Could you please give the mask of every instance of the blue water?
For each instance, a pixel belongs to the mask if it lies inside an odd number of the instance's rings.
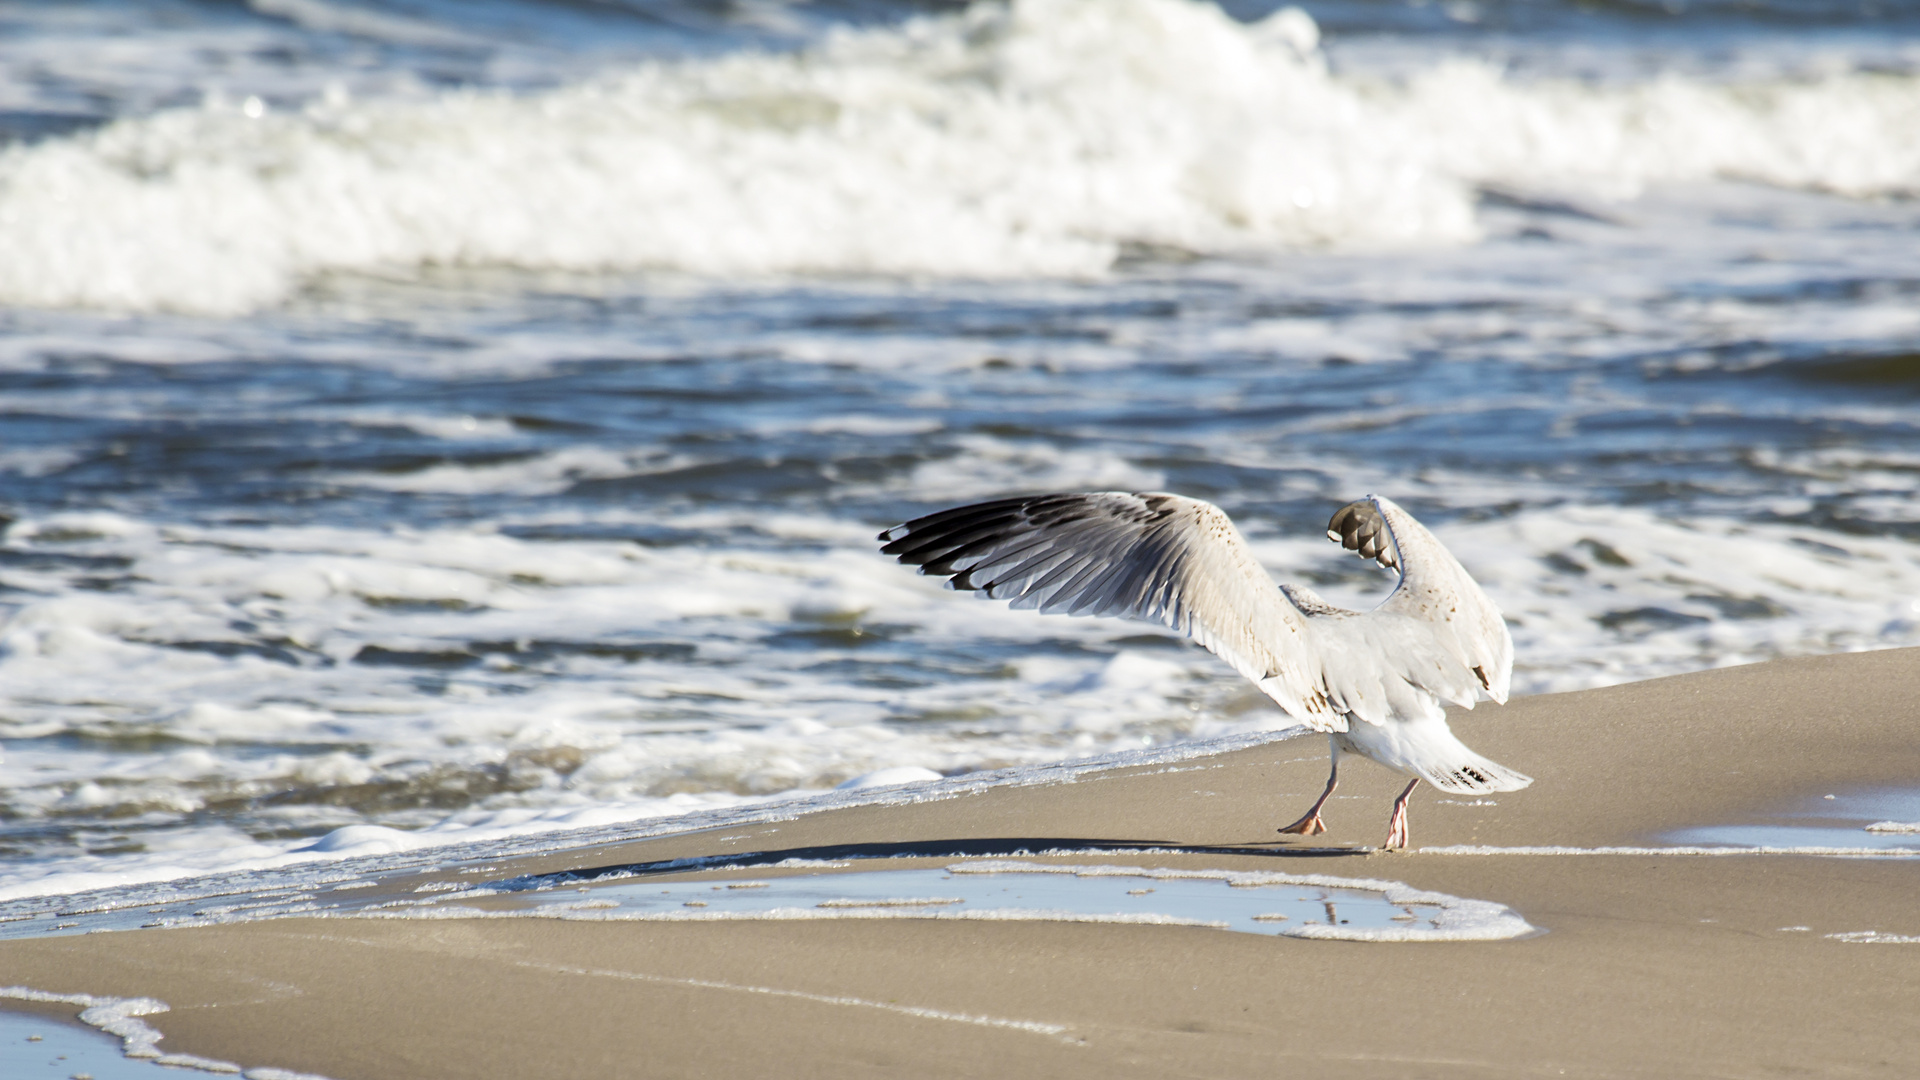
[[[1073,8],[1020,7],[1025,23],[945,4],[262,3],[15,4],[0,21],[0,231],[14,257],[0,291],[0,890],[64,873],[49,889],[249,865],[348,825],[419,829],[663,813],[824,788],[883,767],[962,772],[1273,726],[1283,719],[1211,657],[1152,628],[1011,613],[938,592],[873,553],[872,533],[922,511],[1016,491],[1174,489],[1226,507],[1275,572],[1363,605],[1386,583],[1319,539],[1332,509],[1369,490],[1392,496],[1437,530],[1510,615],[1521,692],[1569,689],[1777,656],[1919,643],[1920,171],[1892,120],[1920,90],[1920,5],[1307,4],[1320,44],[1256,6],[1156,5],[1183,35],[1117,21],[1098,32],[1171,50],[1199,40],[1283,72],[1298,95],[1398,103],[1320,132],[1320,109],[1235,94],[1211,56],[1169,51],[1144,71],[1107,69],[1108,53],[1047,55],[999,97],[974,93],[1060,42]],[[1645,159],[1601,153],[1592,116],[1627,115],[1615,132],[1726,131],[1728,101],[1763,102],[1723,164],[1681,162],[1705,137],[1651,143]],[[1110,87],[1174,133],[1134,154],[1135,115],[1095,116]],[[1496,118],[1530,114],[1543,142],[1517,149]],[[1420,138],[1450,115],[1486,116],[1429,147]],[[915,41],[963,41],[953,75]]]
[[[82,1074],[96,1080],[148,1080],[164,1076],[177,1078],[183,1071],[146,1060],[124,1058],[120,1040],[74,1021],[57,1020],[0,1009],[0,1068],[10,1080],[66,1080]]]
[[[1783,847],[1821,847],[1899,851],[1909,853],[1920,851],[1920,831],[1869,831],[1867,826],[1878,823],[1920,823],[1920,788],[1885,788],[1834,793],[1831,797],[1810,798],[1797,807],[1762,822],[1689,828],[1671,833],[1666,839],[1678,844]]]
[[[389,888],[312,886],[304,890],[268,889],[134,903],[125,895],[95,894],[94,901],[0,922],[0,938],[44,937],[281,918],[344,917],[373,914],[437,916],[469,911],[571,918],[845,917],[1007,917],[1040,920],[1083,917],[1213,926],[1243,932],[1284,935],[1308,927],[1348,927],[1356,935],[1382,930],[1415,936],[1488,929],[1489,906],[1446,915],[1438,897],[1399,903],[1367,887],[1258,881],[1259,875],[1204,870],[1183,878],[1179,872],[1122,867],[1074,868],[990,861],[942,868],[799,873],[757,878],[693,878],[657,872],[610,874],[580,886],[540,879],[436,881],[397,895]]]
[[[612,883],[540,897],[535,906],[545,909],[575,907],[613,917],[628,915],[726,916],[795,909],[825,915],[923,914],[933,917],[964,917],[973,912],[1026,912],[1147,919],[1157,917],[1220,925],[1238,932],[1274,934],[1302,925],[1349,926],[1355,929],[1429,929],[1441,910],[1434,904],[1392,904],[1379,894],[1356,889],[1279,885],[1236,887],[1224,880],[1138,876],[1097,876],[1044,872],[982,873],[929,869],[801,875],[754,880]]]

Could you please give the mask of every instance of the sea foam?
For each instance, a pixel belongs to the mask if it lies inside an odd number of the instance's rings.
[[[756,527],[816,539],[799,548],[651,547],[589,539],[537,542],[479,530],[163,525],[118,514],[24,516],[0,540],[25,601],[0,609],[0,674],[15,693],[0,774],[10,810],[24,820],[108,820],[138,836],[145,850],[22,861],[0,872],[0,896],[86,889],[244,867],[272,867],[749,806],[863,780],[862,787],[1186,741],[1191,746],[1289,723],[1205,652],[1118,621],[1050,619],[957,598],[873,555],[866,527],[821,516],[751,517]],[[1766,657],[1907,644],[1920,640],[1920,555],[1909,542],[1698,515],[1682,523],[1639,509],[1553,507],[1445,527],[1441,534],[1514,618],[1520,692],[1574,689]],[[1004,661],[906,685],[850,677],[924,641],[973,640]],[[70,588],[31,558],[123,559],[131,582],[120,592]],[[1286,581],[1331,559],[1320,537],[1257,537],[1256,552]],[[742,522],[728,512],[639,510],[648,523],[724,534]],[[207,822],[206,809],[273,795],[250,819]],[[52,740],[81,731],[96,749],[68,750]],[[1378,598],[1326,585],[1352,606],[1370,607]]]
[[[0,153],[0,304],[233,314],[280,302],[317,275],[455,265],[567,270],[663,270],[701,275],[900,274],[947,277],[1100,276],[1126,251],[1265,253],[1303,247],[1372,248],[1462,243],[1478,237],[1474,188],[1485,181],[1624,197],[1653,182],[1729,178],[1857,196],[1908,194],[1920,185],[1920,77],[1856,72],[1736,84],[1673,75],[1621,85],[1515,80],[1483,61],[1443,60],[1394,80],[1337,74],[1327,66],[1312,19],[1291,8],[1249,25],[1190,0],[1020,0],[878,29],[840,29],[804,51],[651,62],[542,93],[460,89],[423,100],[322,95],[300,112],[275,112],[256,98],[159,113]]]

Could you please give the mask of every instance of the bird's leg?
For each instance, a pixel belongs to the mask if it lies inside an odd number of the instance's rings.
[[[1404,849],[1408,844],[1407,802],[1412,792],[1420,781],[1416,776],[1403,790],[1394,803],[1390,819],[1388,836],[1383,846],[1387,849]]]
[[[1281,833],[1308,836],[1324,833],[1326,829],[1320,818],[1321,809],[1337,787],[1337,765],[1339,752],[1337,746],[1332,749],[1330,757],[1330,774],[1323,792],[1306,814],[1295,822],[1278,830]]]

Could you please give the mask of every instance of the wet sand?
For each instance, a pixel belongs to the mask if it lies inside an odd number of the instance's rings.
[[[1753,822],[1829,792],[1920,784],[1920,649],[1781,661],[1458,712],[1454,728],[1478,751],[1537,778],[1533,787],[1476,807],[1425,788],[1413,798],[1411,853],[1375,853],[1398,776],[1350,758],[1323,837],[1277,839],[1324,781],[1325,740],[1313,736],[1174,765],[1110,771],[1047,787],[1006,787],[940,802],[837,810],[732,831],[668,836],[517,861],[497,876],[731,853],[918,853],[898,865],[941,865],[960,852],[1140,844],[1179,849],[1165,854],[1079,854],[1058,861],[1320,873],[1387,880],[1508,905],[1545,933],[1505,942],[1389,944],[1296,940],[1184,927],[922,920],[700,923],[303,919],[0,943],[0,982],[65,993],[164,999],[173,1011],[149,1018],[170,1051],[357,1080],[566,1076],[1035,1076],[1642,1077],[1913,1076],[1920,1053],[1920,945],[1844,943],[1825,934],[1869,930],[1920,937],[1920,861],[1773,855],[1453,854],[1419,850],[1451,845],[1635,846],[1682,827]]]

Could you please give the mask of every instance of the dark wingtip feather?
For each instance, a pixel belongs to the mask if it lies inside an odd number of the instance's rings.
[[[1340,508],[1330,519],[1327,530],[1329,539],[1340,543],[1344,549],[1356,552],[1361,558],[1375,561],[1384,568],[1397,569],[1397,560],[1389,529],[1384,518],[1369,498],[1355,501]]]
[[[1012,601],[1017,606],[1081,613],[1118,604],[1114,611],[1125,614],[1146,598],[1140,593],[1166,569],[1157,563],[1150,571],[1104,561],[1131,548],[1152,528],[1168,519],[1178,504],[1168,497],[1097,493],[1055,493],[1009,498],[945,509],[898,525],[879,534],[882,552],[926,575],[944,577],[949,588]],[[1127,575],[1131,590],[1109,596],[1110,577]]]

